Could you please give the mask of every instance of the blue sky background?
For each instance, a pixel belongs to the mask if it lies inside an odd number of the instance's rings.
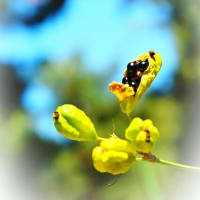
[[[122,0],[99,0],[95,1],[91,0],[84,1],[80,0],[69,0],[58,14],[49,18],[40,25],[32,27],[26,27],[18,22],[7,25],[4,24],[0,25],[0,62],[7,63],[13,63],[16,71],[19,77],[27,82],[27,85],[21,99],[22,105],[29,113],[33,120],[33,125],[40,137],[59,142],[63,141],[63,137],[56,132],[53,126],[51,113],[56,106],[56,97],[52,90],[45,85],[35,82],[35,71],[37,67],[37,63],[42,57],[51,61],[66,60],[78,52],[82,54],[84,64],[91,70],[101,73],[108,67],[116,62],[119,67],[110,79],[112,80],[121,81],[121,74],[128,62],[139,55],[152,49],[161,54],[163,58],[163,66],[158,76],[152,86],[151,90],[170,91],[173,85],[173,77],[178,67],[179,60],[176,45],[176,39],[170,25],[171,21],[171,7],[166,3],[156,3],[146,0],[136,0],[128,4],[124,4]],[[30,0],[12,0],[8,1],[8,12],[23,15],[31,15],[35,13],[34,6]],[[41,117],[36,120],[34,116],[40,111]]]

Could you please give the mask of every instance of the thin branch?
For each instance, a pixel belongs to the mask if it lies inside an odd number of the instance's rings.
[[[160,159],[156,158],[158,159],[156,159],[152,162],[153,161],[149,159],[148,160],[146,156],[144,159],[144,157],[142,158],[136,158],[136,160],[137,162],[144,161],[148,162],[161,164],[175,167],[187,169],[194,170],[199,170],[200,172],[200,167],[191,166],[189,165],[185,165],[173,162]]]
[[[164,160],[160,159],[162,160],[159,159],[155,162],[166,165],[171,166],[182,168],[193,170],[199,170],[200,172],[200,167],[198,167],[186,165],[181,164],[177,163]]]

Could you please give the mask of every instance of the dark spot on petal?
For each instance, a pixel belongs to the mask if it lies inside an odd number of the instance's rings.
[[[140,78],[142,76],[142,72],[141,71],[137,71],[136,76],[137,74],[137,78]]]
[[[128,83],[128,77],[123,77],[122,82],[124,84]]]
[[[144,130],[146,133],[146,142],[150,143],[150,131],[148,129],[144,129]]]
[[[131,86],[134,90],[135,94],[138,88],[138,86],[137,82],[133,81],[134,80],[129,80],[128,84],[129,82],[129,86]]]
[[[53,118],[56,119],[60,118],[59,117],[59,113],[58,112],[54,112]]]
[[[141,71],[142,72],[143,72],[148,68],[149,64],[148,59],[144,60],[146,61],[139,61],[141,62],[137,63],[138,67],[137,65],[137,70]]]
[[[137,71],[127,71],[127,74],[128,78],[132,78],[136,76]]]
[[[134,70],[134,64],[135,63],[131,62],[129,64],[128,62],[127,69],[128,70]]]
[[[149,54],[151,58],[155,60],[154,55],[155,55],[155,51],[151,50],[150,52],[149,50]]]

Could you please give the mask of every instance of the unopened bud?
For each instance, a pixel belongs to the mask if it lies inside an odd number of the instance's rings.
[[[152,121],[148,119],[143,121],[142,119],[138,118],[134,118],[127,129],[126,130],[125,135],[126,139],[130,140],[135,146],[135,148],[137,152],[148,153],[150,152],[153,144],[154,143],[158,140],[159,136],[159,132],[157,128],[153,125]]]
[[[136,161],[135,156],[136,153],[132,144],[125,140],[120,139],[117,137],[111,137],[107,139],[106,139],[101,142],[100,146],[95,147],[93,150],[92,156],[93,160],[93,164],[96,170],[100,172],[106,172],[114,175],[121,174],[122,174],[128,171],[132,164]]]
[[[56,126],[57,131],[69,139],[79,141],[81,141],[96,140],[98,137],[96,133],[96,131],[93,124],[88,116],[81,110],[74,106],[69,104],[64,104],[66,105],[59,106],[56,111],[56,112],[53,113],[53,117],[55,128]]]

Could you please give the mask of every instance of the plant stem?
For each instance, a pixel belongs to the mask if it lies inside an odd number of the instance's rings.
[[[186,165],[181,164],[177,163],[164,160],[160,159],[157,159],[154,161],[153,162],[147,159],[141,158],[136,158],[136,161],[144,161],[148,162],[161,164],[175,167],[183,168],[193,170],[199,170],[200,172],[200,167],[198,167]]]
[[[177,163],[164,160],[161,159],[160,161],[159,159],[155,162],[162,164],[170,166],[178,167],[188,169],[195,170],[199,170],[200,172],[200,167],[191,166],[187,165],[185,165]]]

